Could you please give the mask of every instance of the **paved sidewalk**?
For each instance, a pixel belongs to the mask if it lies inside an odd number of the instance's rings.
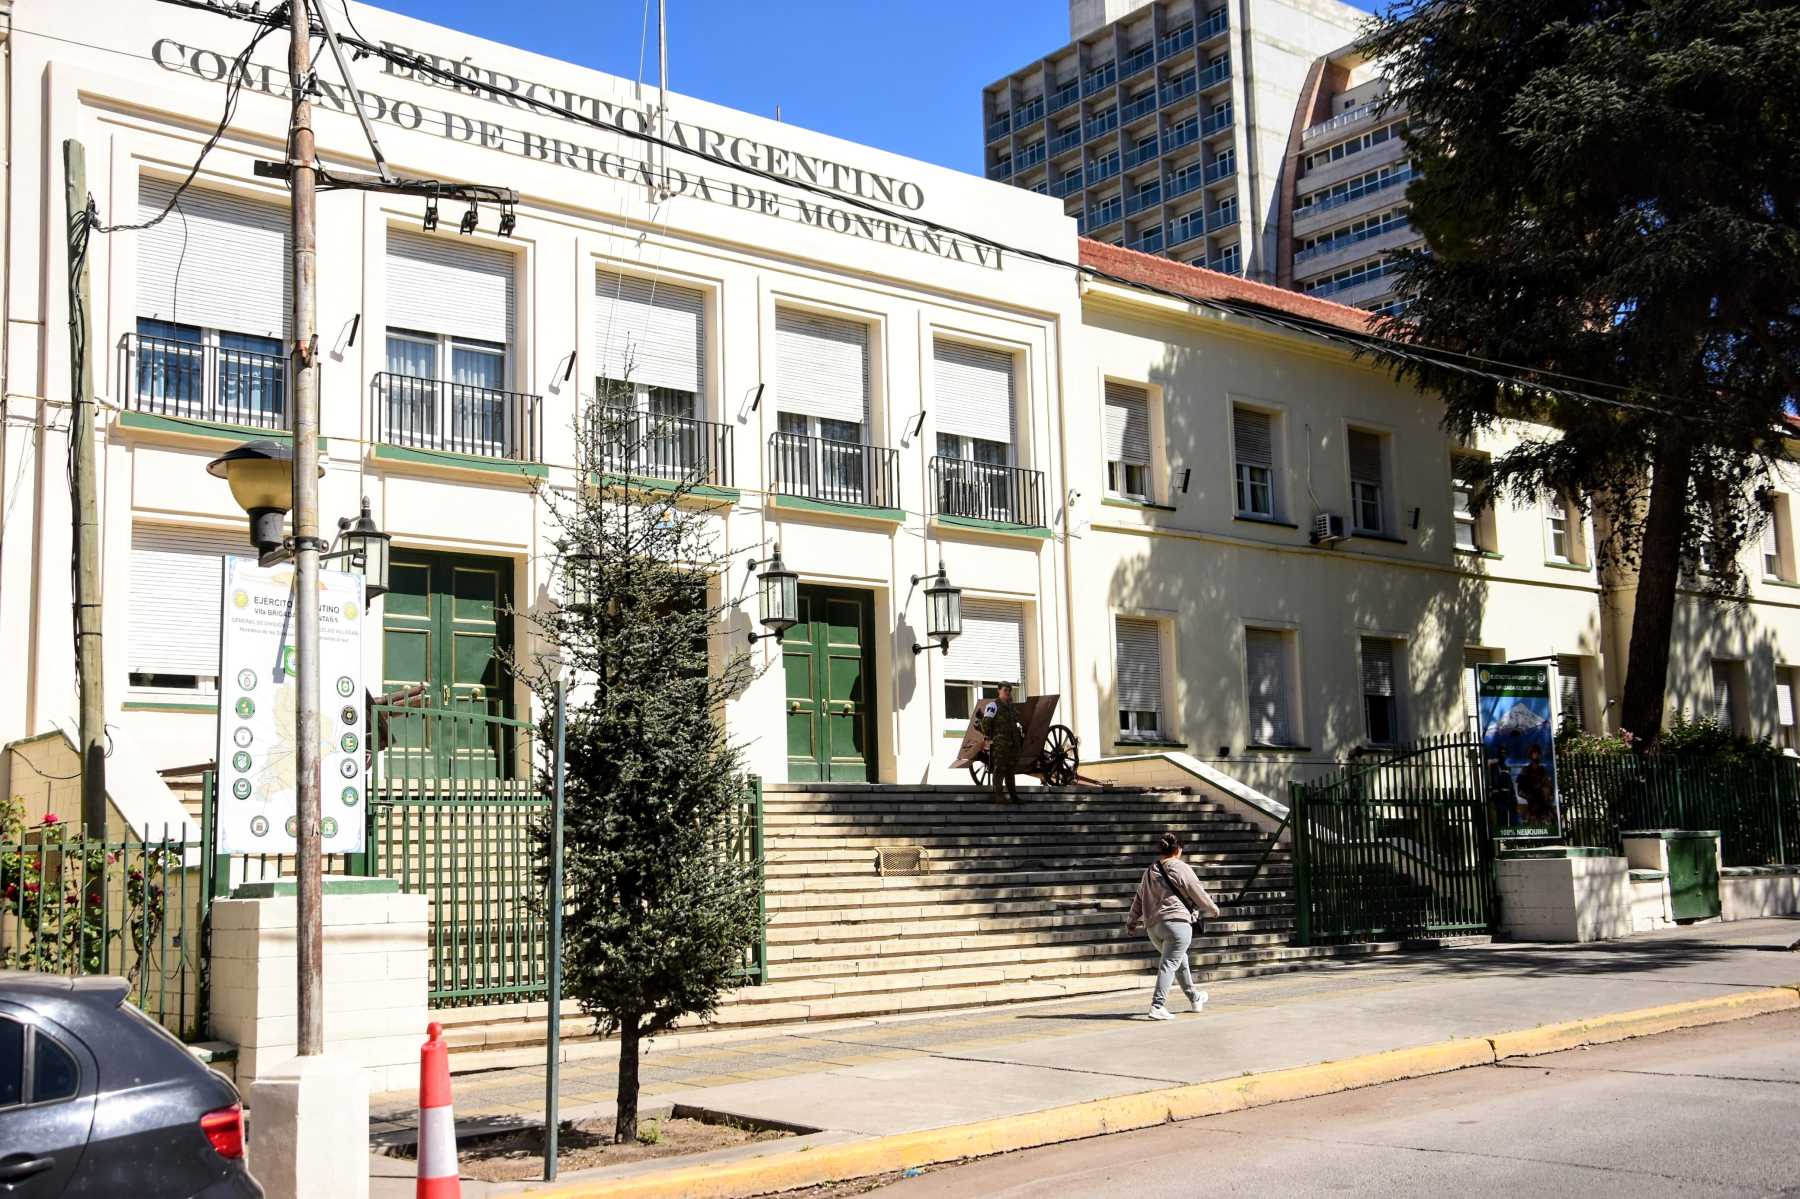
[[[1142,1019],[1150,987],[1141,992],[817,1030],[805,1026],[759,1038],[651,1051],[643,1061],[645,1103],[677,1102],[820,1129],[819,1145],[1031,1113],[1088,1100],[1311,1064],[1768,987],[1800,983],[1800,954],[1787,950],[1800,936],[1800,918],[1699,926],[1590,946],[1499,945],[1320,966],[1296,974],[1214,983],[1206,1012],[1159,1023]],[[541,1118],[544,1072],[541,1066],[457,1077],[455,1095],[458,1123],[507,1127]],[[564,1118],[610,1114],[616,1066],[610,1058],[565,1064],[561,1078]],[[406,1130],[413,1124],[413,1095],[394,1092],[371,1099],[374,1133]],[[791,1140],[727,1151],[720,1161],[794,1148]],[[606,1176],[633,1176],[688,1163],[693,1159],[606,1170]],[[388,1161],[376,1173],[410,1181],[403,1163]],[[465,1184],[468,1196],[514,1192],[520,1184],[491,1189]],[[374,1196],[400,1195],[400,1182],[377,1180]]]

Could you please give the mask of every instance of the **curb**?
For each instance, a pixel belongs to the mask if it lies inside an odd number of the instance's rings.
[[[647,1175],[533,1188],[526,1193],[546,1199],[736,1199],[1055,1144],[1377,1085],[1592,1045],[1800,1009],[1800,982],[1717,998],[1676,1003],[1497,1034],[1453,1039],[1413,1048],[1384,1051],[1342,1060],[1107,1098],[1030,1113],[831,1146],[781,1152],[727,1164],[679,1167]]]

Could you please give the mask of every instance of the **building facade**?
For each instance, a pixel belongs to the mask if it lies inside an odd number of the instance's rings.
[[[1417,176],[1401,136],[1407,120],[1406,109],[1385,104],[1388,88],[1376,65],[1353,45],[1320,57],[1309,70],[1294,111],[1279,191],[1275,259],[1279,285],[1381,314],[1394,306],[1393,251],[1421,246],[1424,238],[1410,224],[1407,186]]]
[[[1271,280],[1276,276],[1275,229],[1288,122],[1316,57],[1351,39],[1367,14],[1337,0],[1150,0],[1137,4],[1071,0],[1071,42],[991,84],[982,93],[986,176],[1058,199],[1086,237],[1254,279]]]
[[[319,198],[322,517],[355,516],[362,497],[393,540],[393,589],[366,615],[365,672],[373,691],[423,685],[434,704],[501,717],[532,716],[531,694],[504,664],[535,653],[528,614],[559,602],[561,581],[552,496],[577,486],[575,431],[623,380],[632,399],[613,419],[654,421],[669,434],[619,469],[651,487],[673,475],[701,479],[732,566],[712,583],[734,612],[720,636],[739,640],[757,627],[749,563],[777,545],[802,584],[803,623],[754,649],[762,673],[724,716],[766,780],[943,783],[970,710],[1002,680],[1056,695],[1088,758],[1179,749],[1266,789],[1365,747],[1465,728],[1467,663],[1552,656],[1565,712],[1595,730],[1613,726],[1630,582],[1599,577],[1581,511],[1568,503],[1474,512],[1459,465],[1501,446],[1447,444],[1436,404],[1334,344],[1206,304],[1212,297],[1361,330],[1364,311],[1080,238],[1060,202],[676,95],[664,129],[702,155],[652,155],[634,135],[655,122],[629,82],[355,4],[365,34],[476,72],[505,93],[442,85],[374,59],[361,64],[362,103],[397,171],[515,187],[521,196],[504,235],[493,209],[428,216],[422,199],[333,190]],[[235,117],[166,220],[91,242],[108,713],[116,771],[139,781],[213,757],[221,556],[250,553],[243,514],[205,463],[243,440],[290,437],[286,192],[254,169],[279,149],[288,114],[281,34],[253,58]],[[18,0],[5,39],[5,420],[0,448],[0,638],[9,649],[0,696],[0,743],[74,726],[66,271],[60,144],[82,140],[95,204],[109,224],[148,222],[166,210],[209,135],[230,63],[253,29],[207,12],[86,0]],[[1777,491],[1772,534],[1746,602],[1726,610],[1687,596],[1670,706],[1723,713],[1746,732],[1791,738],[1800,613],[1787,491]],[[352,100],[327,67],[314,121],[326,167],[369,168]],[[964,633],[944,652],[925,652],[922,582],[941,567],[964,592]],[[1183,295],[1192,303],[1092,278],[907,220],[909,215]],[[528,111],[516,94],[548,94],[606,128]],[[1337,516],[1342,536],[1314,542],[1318,516]]]

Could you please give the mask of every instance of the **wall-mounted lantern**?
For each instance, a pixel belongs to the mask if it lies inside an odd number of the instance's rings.
[[[759,634],[753,631],[748,635],[751,643],[770,637],[779,638],[798,623],[797,574],[785,567],[778,542],[771,558],[749,563],[750,572],[755,575],[761,567],[758,583],[760,622],[769,631]]]
[[[949,583],[944,565],[940,561],[940,568],[935,576],[912,576],[912,584],[916,585],[929,577],[929,584],[925,589],[927,609],[927,639],[925,644],[915,643],[912,648],[915,655],[930,649],[947,650],[951,640],[962,633],[961,589]]]

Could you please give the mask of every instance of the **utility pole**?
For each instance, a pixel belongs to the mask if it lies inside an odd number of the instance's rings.
[[[293,549],[295,564],[296,691],[297,941],[297,1053],[302,1057],[323,1054],[321,763],[319,715],[319,559],[323,545],[318,536],[318,371],[316,357],[316,174],[311,102],[310,24],[308,0],[290,0],[290,77],[295,91],[288,144],[292,210],[293,347],[291,373],[294,401]]]
[[[89,227],[84,145],[72,138],[63,141],[69,264],[69,322],[72,399],[70,430],[74,450],[73,529],[77,560],[75,576],[75,629],[79,691],[79,750],[81,765],[81,819],[87,835],[104,838],[106,818],[106,744],[102,640],[99,520],[95,452],[93,378],[90,326],[90,288],[87,255]]]

